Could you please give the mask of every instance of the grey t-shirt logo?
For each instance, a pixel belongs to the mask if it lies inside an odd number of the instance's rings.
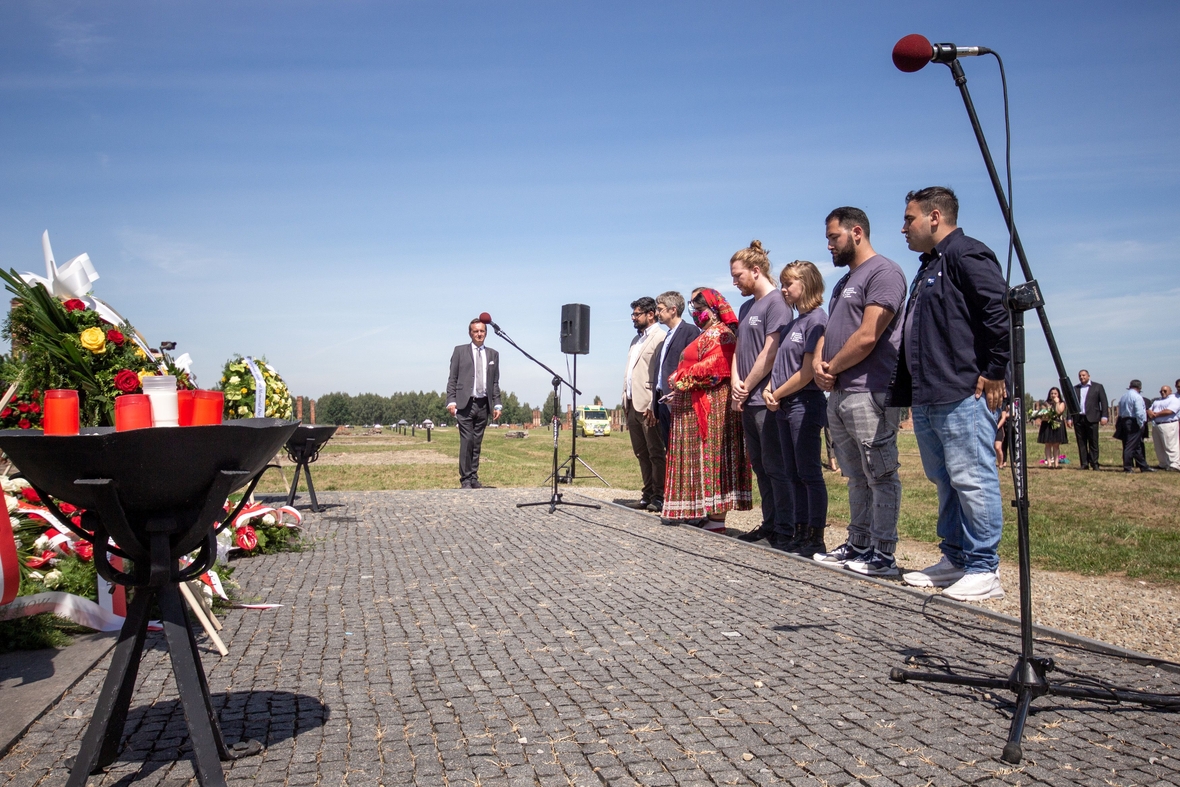
[[[790,341],[794,343],[803,343],[803,334],[797,331],[791,333],[790,337]]]
[[[842,297],[845,299],[850,299],[856,295],[857,291],[855,287],[848,287],[843,290]]]

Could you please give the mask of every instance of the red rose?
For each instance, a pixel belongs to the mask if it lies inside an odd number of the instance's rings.
[[[31,487],[26,487],[21,490],[21,495],[30,503],[37,504],[41,503],[41,499],[36,491]]]
[[[29,406],[29,412],[34,414],[38,414],[41,412],[41,408],[39,404],[34,403]]]
[[[236,542],[239,547],[246,551],[251,551],[257,547],[257,537],[254,529],[248,525],[244,525],[236,529]]]
[[[25,413],[29,412],[31,406],[27,403],[18,403],[17,410],[21,413]]]
[[[11,407],[6,407],[2,410],[0,410],[0,418],[8,418],[13,412]]]
[[[113,329],[106,331],[106,340],[117,346],[121,346],[124,344],[125,338],[123,334],[120,331]]]
[[[81,528],[82,526],[82,519],[81,515],[76,515],[72,517],[71,516],[70,520],[75,526]]]
[[[61,513],[67,515],[67,516],[76,512],[77,508],[71,504],[64,502],[58,503],[58,508]]]
[[[85,303],[78,299],[70,299],[62,303],[67,312],[77,311],[85,311],[87,307]]]
[[[40,399],[41,397],[41,391],[38,389],[34,389],[32,393],[32,398],[35,399]]]
[[[31,429],[31,422],[27,419],[22,419],[18,422],[18,427],[22,429]]]
[[[140,381],[138,375],[133,371],[126,369],[118,371],[114,379],[114,384],[117,389],[125,393],[132,393],[138,389],[140,385]]]
[[[75,542],[74,551],[77,556],[84,561],[90,561],[93,557],[94,546],[89,542],[83,541]]]

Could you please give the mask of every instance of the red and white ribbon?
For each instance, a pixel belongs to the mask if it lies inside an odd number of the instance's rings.
[[[299,527],[302,522],[302,516],[294,507],[284,506],[276,508],[257,503],[246,505],[234,521],[235,530],[243,525],[248,524],[254,519],[261,518],[269,514],[274,515],[275,522],[274,526]]]
[[[0,507],[4,509],[0,517],[0,606],[9,604],[16,598],[19,591],[21,578],[19,562],[14,533],[9,515],[6,507]]]

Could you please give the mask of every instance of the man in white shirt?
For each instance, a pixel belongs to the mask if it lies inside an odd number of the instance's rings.
[[[1156,399],[1147,410],[1147,418],[1152,424],[1152,439],[1159,469],[1166,470],[1180,471],[1180,397],[1175,394],[1169,386],[1165,385],[1160,388],[1160,398]]]
[[[633,451],[639,463],[643,485],[641,499],[631,507],[659,512],[663,507],[665,466],[665,447],[655,412],[653,393],[653,382],[665,333],[656,320],[656,301],[646,295],[632,302],[632,320],[637,333],[630,346],[624,380],[623,401]]]
[[[488,422],[489,408],[493,420],[499,420],[502,408],[500,398],[498,354],[496,350],[484,346],[488,328],[478,319],[473,319],[469,325],[470,343],[456,346],[452,355],[447,390],[447,410],[456,418],[460,434],[460,448],[459,461],[461,489],[482,489],[478,474],[482,439]]]

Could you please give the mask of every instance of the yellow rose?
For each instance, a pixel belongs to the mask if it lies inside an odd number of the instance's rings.
[[[155,376],[155,373],[150,371],[141,371],[137,372],[141,385],[144,378],[150,376]]]
[[[106,344],[105,332],[101,328],[93,327],[85,330],[80,334],[79,339],[83,348],[90,351],[95,354],[101,354],[105,352]]]
[[[244,394],[248,393],[248,389],[246,387],[242,387],[244,388],[241,388],[241,393]]]
[[[136,349],[136,353],[137,357],[142,358],[146,358],[147,356],[143,349],[137,346]]]

